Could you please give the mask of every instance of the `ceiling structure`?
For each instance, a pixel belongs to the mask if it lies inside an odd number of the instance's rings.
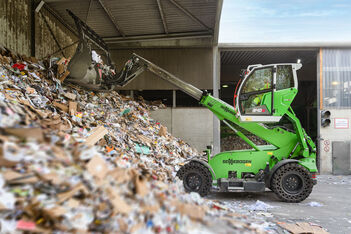
[[[62,23],[72,31],[76,32],[73,20],[66,11],[66,8],[70,10],[81,19],[108,43],[127,46],[140,45],[152,45],[197,46],[201,47],[206,46],[210,47],[218,43],[218,35],[219,23],[223,0],[129,0],[125,1],[105,0],[45,0],[45,8],[50,12]],[[174,43],[159,43],[173,39]]]
[[[313,49],[304,49],[274,48],[266,49],[262,48],[258,48],[254,49],[250,48],[250,49],[227,50],[221,51],[221,65],[239,65],[262,64],[287,63],[296,63],[298,58],[305,64],[316,61],[317,50]]]
[[[259,64],[286,63],[293,63],[300,59],[303,64],[314,63],[316,62],[316,57],[321,47],[322,48],[351,48],[351,42],[305,42],[303,43],[299,42],[292,42],[288,43],[223,43],[219,44],[219,49],[221,52],[221,65],[242,65]]]
[[[221,61],[221,83],[232,84],[238,81],[241,73],[241,69],[245,69],[248,65],[257,64],[264,64],[262,65],[281,63],[297,63],[299,59],[303,65],[303,69],[299,73],[299,81],[315,81],[317,68],[317,58],[320,48],[317,44],[289,43],[276,43],[248,44],[225,43],[219,44],[219,48]]]

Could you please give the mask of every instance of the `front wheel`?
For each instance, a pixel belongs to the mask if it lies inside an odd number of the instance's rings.
[[[191,162],[187,164],[182,168],[181,179],[183,180],[183,184],[186,192],[196,192],[200,194],[201,196],[205,196],[210,192],[212,184],[212,178],[211,174],[207,168],[203,165],[201,163],[195,162]]]
[[[273,175],[271,185],[272,189],[275,193],[282,201],[295,203],[300,202],[306,199],[310,194],[312,192],[313,184],[312,178],[310,172],[304,167],[296,163],[290,163],[280,167]]]

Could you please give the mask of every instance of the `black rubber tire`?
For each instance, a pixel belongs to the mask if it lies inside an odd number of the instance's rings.
[[[183,181],[183,185],[185,189],[186,192],[196,192],[200,194],[203,197],[209,194],[212,186],[212,178],[211,174],[208,169],[202,164],[198,162],[190,162],[182,167],[178,172],[178,177],[182,179]],[[190,180],[194,177],[198,179],[199,183],[198,184],[195,188],[189,185],[188,180]]]
[[[296,203],[300,202],[304,200],[309,196],[312,191],[313,185],[312,177],[309,171],[304,167],[296,163],[289,163],[284,165],[277,169],[277,171],[273,174],[271,182],[271,187],[273,191],[278,197],[280,199],[285,202]]]
[[[185,165],[181,167],[177,172],[176,176],[181,180],[183,180],[184,171]]]

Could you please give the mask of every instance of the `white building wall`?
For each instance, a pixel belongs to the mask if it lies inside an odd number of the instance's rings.
[[[327,127],[321,127],[320,130],[321,141],[320,142],[320,167],[321,173],[326,174],[332,173],[333,169],[332,152],[333,152],[332,143],[334,141],[351,141],[351,132],[350,125],[351,113],[351,109],[328,109],[331,113],[330,120],[331,118],[331,124]],[[335,124],[335,121],[338,121],[339,119],[344,120],[342,119],[347,119],[348,123],[349,123],[347,128],[341,124],[342,122]]]

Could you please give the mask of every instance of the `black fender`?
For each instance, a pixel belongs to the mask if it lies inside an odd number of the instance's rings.
[[[294,162],[298,163],[299,161],[295,159],[286,159],[281,161],[280,160],[277,164],[276,163],[273,167],[269,172],[266,177],[265,180],[266,187],[270,188],[271,182],[272,177],[276,170],[282,166],[288,163],[290,163]]]
[[[187,163],[193,162],[197,162],[200,163],[208,169],[212,175],[214,179],[216,179],[216,175],[214,171],[210,165],[205,161],[199,158],[194,158],[184,161]],[[178,172],[183,169],[181,167]]]

